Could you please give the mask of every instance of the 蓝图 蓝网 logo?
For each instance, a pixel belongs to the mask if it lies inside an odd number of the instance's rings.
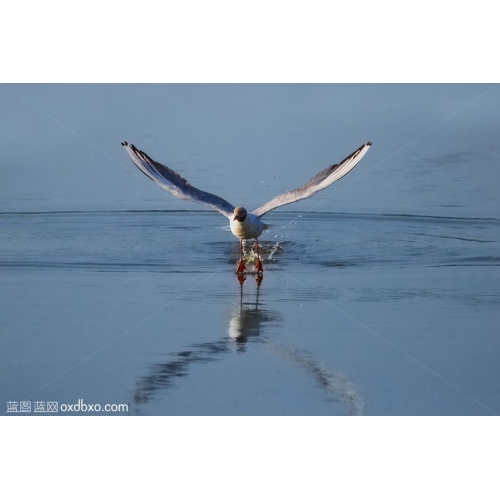
[[[82,399],[78,399],[77,403],[68,404],[64,403],[60,404],[55,401],[37,401],[33,402],[33,408],[31,401],[7,401],[7,413],[43,413],[74,412],[128,412],[128,404],[106,404],[102,405],[98,403],[94,404],[84,403]]]
[[[31,401],[7,401],[7,413],[32,413],[32,405]],[[58,402],[52,401],[34,401],[33,412],[36,413],[58,413]]]

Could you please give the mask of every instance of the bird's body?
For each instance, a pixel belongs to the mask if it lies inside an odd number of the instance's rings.
[[[339,163],[330,166],[313,177],[304,185],[296,189],[275,197],[270,201],[258,208],[249,212],[243,207],[235,207],[224,199],[210,193],[199,190],[170,168],[153,160],[145,153],[137,149],[134,145],[124,142],[122,143],[133,162],[144,174],[177,197],[206,205],[219,211],[229,219],[231,231],[240,241],[240,259],[237,273],[242,274],[246,268],[242,260],[243,252],[242,240],[253,239],[257,240],[257,272],[261,274],[263,270],[259,255],[258,237],[269,226],[261,221],[261,217],[267,213],[281,206],[309,198],[338,180],[352,170],[366,153],[371,145],[370,141],[359,148]]]
[[[269,227],[268,224],[263,223],[260,218],[249,212],[243,221],[241,222],[235,218],[230,219],[230,228],[233,235],[240,239],[257,239],[261,235],[263,231]]]

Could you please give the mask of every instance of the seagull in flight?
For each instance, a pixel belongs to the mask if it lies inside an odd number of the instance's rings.
[[[372,143],[368,142],[360,147],[339,163],[332,165],[318,173],[302,186],[275,197],[270,201],[252,211],[248,211],[243,207],[234,207],[231,203],[216,195],[197,189],[177,173],[168,167],[155,161],[144,152],[138,149],[132,144],[121,142],[133,162],[143,173],[163,188],[179,198],[202,204],[219,211],[229,219],[231,232],[240,240],[240,259],[238,264],[237,273],[241,276],[246,269],[243,260],[243,240],[256,239],[257,262],[256,269],[259,275],[263,275],[263,268],[259,254],[258,237],[270,226],[260,220],[264,215],[277,208],[311,197],[343,177],[355,167],[367,152]]]

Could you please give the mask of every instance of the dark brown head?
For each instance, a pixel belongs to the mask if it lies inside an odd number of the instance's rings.
[[[233,220],[238,220],[236,221],[242,222],[246,219],[247,215],[247,211],[245,208],[241,207],[236,207],[234,210],[234,216]]]

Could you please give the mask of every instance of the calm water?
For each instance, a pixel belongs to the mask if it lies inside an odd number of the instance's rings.
[[[0,189],[0,403],[5,413],[7,401],[43,401],[129,404],[128,415],[488,415],[500,413],[500,332],[500,168],[500,86],[471,104],[492,85],[381,86],[7,86],[25,101],[0,86],[2,170]],[[371,139],[375,145],[351,174],[316,197],[265,216],[271,227],[262,237],[265,275],[260,287],[251,274],[241,286],[235,274],[239,246],[223,216],[177,200],[137,174],[118,144],[127,139],[185,175],[192,183],[251,209],[273,196],[298,185]]]

